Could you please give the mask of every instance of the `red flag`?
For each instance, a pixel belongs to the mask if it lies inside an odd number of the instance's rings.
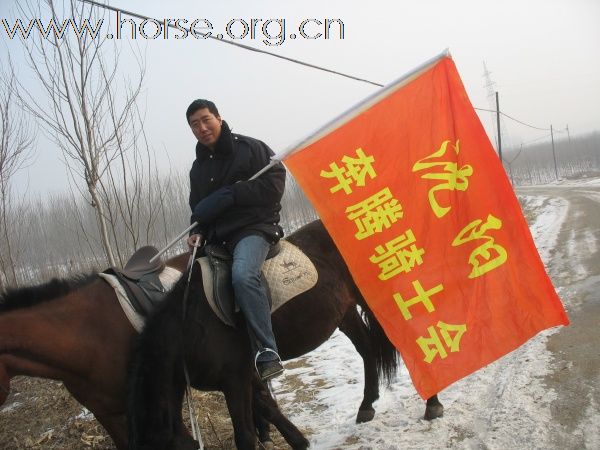
[[[423,398],[427,398],[459,379],[490,363],[518,347],[543,329],[568,323],[568,318],[543,266],[513,190],[486,134],[467,96],[452,59],[442,55],[416,73],[386,88],[293,153],[284,160],[318,212],[345,260],[357,285],[390,339],[401,353],[416,388]]]

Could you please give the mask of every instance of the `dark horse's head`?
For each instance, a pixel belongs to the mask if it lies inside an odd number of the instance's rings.
[[[0,297],[0,313],[22,308],[30,307],[40,303],[52,300],[63,296],[94,281],[97,277],[97,273],[96,274],[80,275],[67,279],[61,279],[55,278],[46,283],[35,286],[20,288],[8,288]]]

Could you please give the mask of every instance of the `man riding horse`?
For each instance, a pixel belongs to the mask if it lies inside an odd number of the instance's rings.
[[[223,245],[233,256],[232,278],[235,300],[242,312],[246,321],[257,371],[263,381],[279,375],[283,370],[272,328],[270,306],[267,292],[261,278],[261,268],[272,246],[284,235],[279,223],[280,203],[284,189],[286,172],[281,164],[277,164],[258,178],[249,182],[250,177],[269,164],[273,151],[264,143],[254,138],[232,133],[226,122],[222,120],[214,103],[208,100],[199,99],[192,102],[186,112],[187,121],[198,141],[196,145],[196,158],[190,171],[190,189],[189,204],[192,211],[191,222],[199,225],[191,231],[188,240],[190,250],[203,243]]]

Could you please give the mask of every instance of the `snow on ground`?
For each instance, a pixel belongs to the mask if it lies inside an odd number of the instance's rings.
[[[536,196],[522,196],[521,198],[529,211],[536,211],[536,215],[534,221],[530,226],[530,230],[541,258],[547,266],[550,259],[550,252],[556,245],[560,229],[562,224],[565,220],[568,208],[568,202],[561,198],[547,198]]]
[[[571,187],[594,186],[600,186],[600,177],[593,177],[589,178],[581,178],[569,180],[570,179],[563,179],[544,185],[535,185],[535,187],[543,187],[554,186]]]
[[[553,448],[549,437],[560,432],[559,425],[552,421],[550,404],[556,397],[555,393],[543,384],[543,378],[551,371],[552,355],[546,348],[547,337],[557,329],[544,331],[515,351],[444,390],[439,397],[445,408],[445,418],[429,422],[422,419],[425,406],[413,387],[406,368],[402,365],[395,381],[387,388],[382,387],[380,400],[375,403],[376,414],[373,421],[365,424],[355,424],[355,417],[362,398],[363,380],[362,360],[348,339],[338,331],[317,350],[299,359],[303,364],[288,363],[285,377],[272,383],[282,410],[303,429],[315,449],[380,449],[479,448],[494,449]],[[542,257],[547,266],[567,212],[568,203],[562,199],[530,196],[526,200],[528,210],[536,210],[534,220],[530,228]],[[304,388],[292,390],[285,385],[288,380],[301,383]],[[586,427],[591,431],[599,422],[593,420]],[[588,448],[597,443],[597,438]]]

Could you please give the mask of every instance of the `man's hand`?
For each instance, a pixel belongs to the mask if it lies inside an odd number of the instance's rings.
[[[189,248],[190,253],[192,253],[194,249],[194,247],[199,247],[202,245],[203,241],[203,236],[200,234],[193,234],[188,237],[187,243]]]
[[[234,198],[232,186],[226,186],[218,189],[210,194],[199,202],[193,209],[192,220],[199,223],[201,225],[211,223],[223,213],[227,209],[234,205]]]

